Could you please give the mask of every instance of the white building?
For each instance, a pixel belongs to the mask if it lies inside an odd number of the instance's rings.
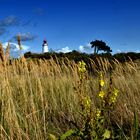
[[[42,53],[44,53],[48,52],[48,44],[46,40],[44,40],[42,46]]]

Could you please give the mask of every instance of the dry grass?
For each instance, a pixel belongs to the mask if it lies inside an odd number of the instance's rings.
[[[0,119],[0,139],[4,140],[7,139],[28,139],[26,140],[35,139],[39,140],[42,139],[47,139],[48,134],[52,133],[56,135],[60,135],[69,129],[73,127],[70,122],[71,121],[77,122],[78,126],[81,123],[80,118],[80,112],[79,97],[75,89],[80,88],[78,85],[79,77],[77,69],[77,64],[74,62],[66,59],[60,63],[52,59],[48,60],[38,60],[38,63],[31,60],[26,61],[26,60],[23,56],[20,60],[16,60],[12,61],[11,65],[4,67],[0,64]],[[139,97],[140,90],[140,67],[139,62],[135,63],[131,61],[124,64],[120,64],[116,59],[113,63],[114,70],[113,71],[113,83],[115,87],[119,89],[120,94],[119,95],[117,104],[113,110],[111,115],[112,121],[116,122],[120,126],[130,122],[130,125],[133,121],[133,113],[135,109],[140,115],[140,95]],[[97,100],[96,95],[98,92],[98,77],[93,75],[87,74],[86,89],[89,90],[85,94],[89,94],[93,102],[93,107],[95,107],[98,101]],[[100,68],[105,73],[106,84],[109,79],[108,73],[107,72],[111,64],[105,59],[98,59],[98,61]],[[98,72],[96,64],[92,61],[92,66],[94,70]]]

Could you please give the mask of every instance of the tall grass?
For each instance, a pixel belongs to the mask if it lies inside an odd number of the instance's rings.
[[[52,59],[48,60],[39,60],[37,61],[27,60],[23,57],[18,60],[12,60],[10,65],[8,62],[4,67],[1,62],[0,71],[0,139],[20,139],[28,139],[26,140],[35,139],[39,140],[42,139],[47,139],[49,133],[59,136],[68,130],[75,127],[74,125],[80,126],[82,122],[81,113],[80,115],[81,108],[79,104],[79,95],[75,89],[80,88],[84,90],[85,86],[79,88],[79,84],[80,78],[78,72],[78,67],[76,63],[65,58],[60,62]],[[123,64],[119,63],[116,59],[112,64],[106,59],[98,58],[98,64],[95,64],[93,60],[91,60],[92,67],[94,71],[98,72],[102,70],[105,76],[105,82],[108,83],[109,81],[109,76],[108,72],[111,66],[113,70],[112,77],[113,82],[113,86],[119,90],[119,96],[116,105],[111,112],[110,119],[112,123],[112,127],[119,127],[123,134],[124,138],[128,138],[133,139],[134,126],[133,124],[135,116],[134,112],[137,112],[137,116],[140,118],[140,73],[140,65],[132,61],[127,62]],[[95,97],[99,90],[98,82],[99,78],[93,74],[87,73],[86,90],[83,94],[87,94],[91,97],[93,109],[98,105],[98,99]],[[70,123],[75,121],[75,124]],[[100,70],[96,67],[99,66]]]

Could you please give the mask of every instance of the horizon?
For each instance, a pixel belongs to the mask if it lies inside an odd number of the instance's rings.
[[[28,46],[28,50],[32,52],[38,53],[42,53],[42,44],[44,39],[47,39],[49,48],[59,52],[62,51],[66,52],[76,50],[83,52],[92,53],[94,49],[90,49],[89,43],[97,39],[106,42],[109,47],[113,50],[113,53],[122,52],[140,52],[139,42],[140,38],[140,26],[139,28],[140,20],[140,8],[139,10],[140,2],[137,0],[107,0],[106,2],[103,0],[86,0],[88,1],[80,0],[75,1],[73,0],[67,0],[67,2],[63,0],[56,1],[54,0],[41,0],[43,1],[35,0],[37,1],[29,0],[20,1],[12,0],[1,0],[0,11],[2,13],[0,17],[0,40],[3,44],[9,41],[16,44],[15,36],[20,33],[22,37],[21,43],[26,46]]]

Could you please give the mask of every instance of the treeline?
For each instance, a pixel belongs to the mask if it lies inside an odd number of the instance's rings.
[[[74,50],[74,51],[67,53],[61,53],[51,52],[40,54],[28,52],[24,54],[25,58],[38,59],[47,59],[54,58],[54,60],[57,56],[58,59],[62,59],[67,57],[70,60],[75,60],[73,61],[78,62],[82,60],[86,62],[90,60],[90,59],[94,60],[99,57],[106,58],[110,60],[112,60],[116,59],[120,62],[122,62],[122,63],[130,60],[134,61],[138,59],[140,59],[140,53],[131,52],[125,53],[118,53],[113,55],[110,53],[93,54],[79,53],[81,52],[79,52]]]

